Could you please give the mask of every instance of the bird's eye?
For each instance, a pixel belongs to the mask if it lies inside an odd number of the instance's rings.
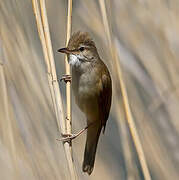
[[[79,49],[80,51],[84,51],[85,48],[84,47],[80,47]]]

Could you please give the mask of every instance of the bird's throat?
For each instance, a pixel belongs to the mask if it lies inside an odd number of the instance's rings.
[[[79,59],[76,55],[70,54],[69,57],[69,64],[73,66],[80,66],[81,63]]]

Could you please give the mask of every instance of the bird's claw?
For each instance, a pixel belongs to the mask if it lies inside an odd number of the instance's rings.
[[[64,138],[58,139],[55,140],[62,141],[65,143],[65,142],[69,142],[74,139],[79,135],[77,134],[62,134],[62,137]]]
[[[73,81],[72,80],[72,76],[67,74],[65,75],[63,75],[61,79],[60,77],[60,81],[64,81],[65,83]]]
[[[81,134],[86,130],[92,125],[96,122],[96,121],[92,123],[91,123],[77,133],[75,134],[65,134],[67,133],[63,134],[62,132],[61,136],[62,134],[62,138],[61,139],[57,139],[55,140],[62,141],[65,143],[66,142],[70,142]]]

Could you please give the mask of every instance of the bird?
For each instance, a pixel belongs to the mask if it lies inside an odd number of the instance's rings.
[[[91,37],[88,32],[84,32],[78,31],[73,34],[70,39],[66,48],[62,48],[57,51],[59,52],[67,54],[68,60],[72,70],[72,89],[75,99],[76,103],[80,109],[85,115],[87,120],[87,133],[82,170],[90,175],[93,171],[96,153],[97,146],[99,138],[102,128],[104,133],[106,125],[109,115],[111,106],[112,96],[112,82],[111,78],[110,73],[107,67],[101,59],[98,53],[95,43]],[[66,76],[66,80],[69,80],[69,76]]]

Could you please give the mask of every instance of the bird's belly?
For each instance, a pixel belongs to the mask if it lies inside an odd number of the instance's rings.
[[[95,119],[99,117],[99,105],[98,101],[100,89],[100,80],[98,76],[97,77],[95,73],[92,73],[92,71],[81,74],[76,73],[78,72],[73,71],[72,79],[73,77],[72,83],[73,91],[75,98],[77,104],[81,110],[86,116],[89,119]]]
[[[82,86],[84,87],[79,87],[77,92],[75,93],[75,97],[77,105],[78,105],[82,112],[84,112],[88,119],[94,119],[98,118],[99,111],[97,93],[95,90],[95,87],[89,86]]]

